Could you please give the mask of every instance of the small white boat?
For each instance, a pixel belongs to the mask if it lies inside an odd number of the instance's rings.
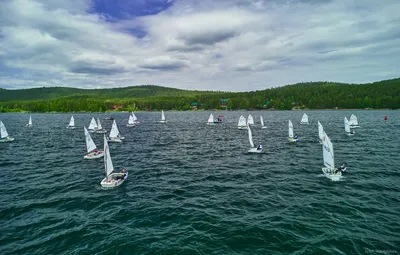
[[[85,159],[92,159],[99,158],[104,156],[104,152],[99,150],[97,150],[97,148],[95,144],[90,135],[90,134],[86,128],[87,127],[84,127],[84,131],[86,144],[87,153],[89,153],[84,156]]]
[[[96,131],[98,127],[96,122],[93,116],[91,120],[91,121],[88,127],[88,131],[90,132],[94,132]]]
[[[134,119],[132,115],[130,115],[128,121],[127,127],[132,127],[136,126],[135,123]]]
[[[31,116],[29,116],[29,120],[27,124],[26,123],[26,127],[32,127],[33,125],[32,124],[32,120]]]
[[[72,115],[69,123],[67,127],[67,129],[75,129],[74,118]]]
[[[242,115],[241,115],[238,122],[238,129],[247,129],[246,118]]]
[[[137,118],[135,114],[134,113],[133,111],[131,114],[133,118],[134,122],[134,124],[138,125],[140,122]]]
[[[1,120],[0,123],[0,142],[11,142],[15,140],[15,139],[11,137],[10,138],[8,133],[5,126]]]
[[[349,123],[350,127],[351,128],[356,128],[360,127],[358,123],[358,119],[357,118],[353,113],[350,117]]]
[[[104,161],[106,177],[100,182],[101,186],[105,188],[112,188],[120,186],[128,177],[128,171],[127,173],[124,167],[123,172],[119,173],[113,173],[114,169],[110,154],[110,152],[107,140],[105,134],[104,137]]]
[[[247,120],[247,124],[250,125],[254,125],[254,120],[252,115],[250,114],[249,113]]]
[[[324,131],[324,133],[322,148],[323,152],[324,168],[322,168],[322,172],[323,172],[325,176],[333,181],[339,181],[342,176],[342,172],[346,170],[345,166],[340,172],[336,167],[335,169],[333,146],[329,138],[326,134]]]
[[[301,120],[300,124],[309,124],[308,119],[308,115],[305,113],[304,113]]]
[[[263,116],[260,115],[260,119],[261,127],[262,129],[266,129],[268,127],[264,126],[264,121]]]
[[[322,125],[318,120],[318,129],[319,139],[319,143],[322,144],[322,142],[324,134],[324,130]]]
[[[167,122],[165,116],[163,109],[161,113],[161,118],[160,123],[166,123]]]
[[[257,146],[259,147],[255,147],[253,141],[252,136],[252,132],[250,126],[247,126],[248,131],[248,135],[249,141],[251,147],[248,151],[248,152],[253,153],[261,153],[262,151],[262,147],[261,143]]]
[[[298,140],[298,136],[296,136],[298,135],[294,136],[293,128],[293,125],[291,121],[292,120],[289,120],[288,125],[288,131],[289,139],[288,137],[289,142],[297,142]]]
[[[113,124],[109,135],[108,140],[110,142],[122,142],[121,139],[117,125],[115,121],[116,120],[113,120]]]
[[[97,127],[95,128],[95,132],[97,133],[101,133],[103,134],[107,132],[104,128],[103,130],[103,128],[100,121],[99,116],[97,119]]]
[[[212,112],[209,116],[207,123],[207,125],[215,125],[214,120],[214,119]]]
[[[344,119],[344,123],[345,131],[346,135],[351,136],[355,134],[355,131],[351,130],[350,127],[349,122],[345,116]]]

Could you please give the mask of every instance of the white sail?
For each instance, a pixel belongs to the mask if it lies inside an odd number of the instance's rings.
[[[97,129],[97,124],[94,118],[94,116],[91,120],[90,124],[88,128],[88,130],[93,130]]]
[[[132,115],[130,115],[128,120],[128,124],[130,125],[134,125],[134,119]]]
[[[114,169],[110,154],[108,143],[105,134],[104,136],[104,158],[105,170],[106,176],[108,176],[112,173]]]
[[[90,135],[90,134],[86,128],[87,127],[84,127],[84,131],[86,143],[87,151],[88,153],[96,149],[96,146]]]
[[[324,135],[324,130],[322,125],[318,120],[318,129],[319,139],[322,140]]]
[[[214,122],[214,118],[212,113],[211,113],[208,119],[207,123],[209,124],[213,124]]]
[[[1,120],[0,123],[0,134],[1,138],[5,138],[9,136],[5,126]]]
[[[74,122],[74,118],[72,115],[68,126],[69,127],[74,127],[75,126]]]
[[[323,158],[325,167],[326,167],[332,170],[332,169],[336,168],[334,166],[334,157],[333,146],[329,138],[326,134],[325,132],[324,132],[322,148],[323,152]]]
[[[250,125],[254,125],[254,120],[252,115],[250,113],[247,120],[247,124]]]
[[[99,118],[98,116],[97,121],[97,128],[95,129],[99,130],[102,130],[103,129]]]
[[[118,131],[117,125],[115,121],[116,120],[113,120],[113,124],[109,135],[110,138],[117,138],[119,134],[119,129]]]
[[[161,120],[161,121],[165,121],[166,120],[165,115],[163,110],[162,109]]]
[[[260,122],[262,127],[264,127],[264,121],[262,116],[260,114]]]
[[[289,125],[288,123],[289,132],[288,130],[289,136],[289,138],[293,138],[294,136],[293,129],[293,125],[290,119],[289,121]]]
[[[309,123],[308,120],[308,115],[305,113],[304,113],[301,120],[301,124],[308,124]]]
[[[251,147],[255,148],[254,147],[254,145],[252,137],[252,132],[249,125],[247,126],[248,130],[248,134],[249,140]]]
[[[241,115],[238,122],[238,128],[242,128],[247,127],[246,120],[244,116],[242,115]]]
[[[346,133],[350,133],[350,127],[348,119],[345,117],[344,116],[344,121],[345,131]]]
[[[354,126],[358,126],[358,122],[357,117],[353,114],[352,114],[349,121],[349,125]]]
[[[32,119],[30,115],[28,125],[31,126],[32,126]]]
[[[133,121],[136,122],[137,120],[137,118],[135,114],[134,113],[133,111],[131,114],[132,118],[133,116]]]

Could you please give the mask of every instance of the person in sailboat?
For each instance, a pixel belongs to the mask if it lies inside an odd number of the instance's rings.
[[[356,131],[352,130],[351,129],[350,134],[355,134],[355,132]]]
[[[297,140],[298,139],[298,135],[295,135],[294,138],[295,139]]]
[[[262,144],[260,142],[257,148],[257,150],[262,150]]]
[[[344,172],[346,168],[346,164],[344,162],[337,170],[336,168],[335,174],[339,173],[339,172],[343,173]]]
[[[126,176],[127,175],[126,168],[123,168],[121,172],[119,172],[123,174],[117,176],[116,179],[119,180],[119,179],[123,180]]]

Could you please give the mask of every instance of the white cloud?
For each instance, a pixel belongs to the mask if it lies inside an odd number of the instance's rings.
[[[227,90],[238,91],[262,89],[296,82],[324,80],[347,82],[366,82],[400,76],[400,31],[399,22],[400,2],[366,0],[362,2],[353,0],[309,1],[298,0],[278,1],[247,0],[217,1],[175,1],[172,7],[158,14],[110,23],[101,15],[93,13],[90,0],[58,1],[5,0],[0,9],[0,69],[0,87],[15,88],[38,86],[107,87],[131,86],[141,84],[154,84],[188,89]],[[137,38],[131,32],[139,29],[147,34],[142,38]]]

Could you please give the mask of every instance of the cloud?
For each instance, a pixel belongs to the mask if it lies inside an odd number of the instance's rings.
[[[392,1],[383,3],[378,1],[366,0],[361,4],[355,0],[289,0],[285,1],[265,0],[228,0],[214,1],[178,0],[174,1],[160,0],[149,1],[139,0],[134,2],[103,0],[3,0],[0,9],[0,87],[66,86],[79,87],[116,87],[143,84],[155,84],[187,89],[240,91],[261,89],[304,81],[328,80],[343,82],[367,82],[400,76],[400,30],[398,13],[400,2]]]

